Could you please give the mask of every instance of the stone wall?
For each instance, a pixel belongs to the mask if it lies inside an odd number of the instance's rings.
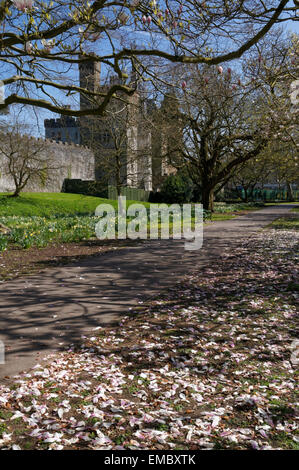
[[[41,152],[40,157],[45,159],[45,161],[50,160],[53,168],[50,172],[48,179],[43,185],[29,182],[24,191],[43,192],[61,192],[64,179],[69,178],[87,180],[94,180],[95,176],[95,164],[93,152],[86,147],[74,144],[70,144],[48,140],[45,140],[45,146]],[[0,192],[8,192],[14,189],[13,180],[7,173],[5,166],[6,159],[1,154],[0,148]]]

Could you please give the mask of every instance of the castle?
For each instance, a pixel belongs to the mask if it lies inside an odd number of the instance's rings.
[[[63,142],[60,140],[56,142],[52,140],[37,139],[30,136],[29,145],[33,149],[39,146],[38,158],[41,162],[45,161],[45,170],[47,166],[47,163],[51,162],[52,170],[46,170],[46,177],[42,185],[39,181],[30,179],[24,191],[35,192],[61,192],[65,179],[92,180],[94,176],[95,161],[93,152],[89,148],[76,144]],[[7,164],[6,159],[1,158],[1,149],[0,152],[0,192],[9,192],[14,191],[15,187],[13,176],[7,169]],[[7,139],[11,143],[10,134],[1,134],[2,143]],[[11,144],[11,150],[15,149],[22,148],[20,139],[20,144]],[[28,136],[23,136],[24,142],[28,145]],[[19,174],[17,169],[15,174]]]
[[[46,119],[44,122],[46,138],[67,143],[73,143],[89,147],[93,151],[95,158],[95,166],[94,173],[95,179],[117,187],[126,186],[140,188],[149,191],[158,189],[161,183],[173,169],[166,164],[165,159],[162,158],[163,136],[159,126],[152,127],[157,110],[155,104],[144,96],[143,90],[137,85],[136,72],[132,71],[130,81],[130,86],[137,88],[132,96],[119,95],[109,103],[108,109],[104,116],[86,116],[78,118],[63,116],[57,119]],[[79,63],[79,77],[80,87],[89,91],[104,91],[108,89],[107,84],[101,84],[101,64],[95,61],[90,60]],[[80,93],[80,109],[89,108],[95,105],[88,94]],[[110,77],[109,86],[118,83],[118,77]]]

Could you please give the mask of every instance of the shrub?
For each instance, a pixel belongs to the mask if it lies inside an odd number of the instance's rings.
[[[170,204],[175,203],[181,204],[190,202],[192,200],[193,190],[193,185],[191,181],[187,176],[176,173],[178,174],[168,176],[164,182],[161,189],[160,193],[156,193],[156,195],[153,195],[150,202],[154,202],[152,199],[159,199],[154,201],[157,202],[162,202]]]
[[[80,194],[97,197],[106,198],[108,197],[108,187],[103,186],[102,182],[96,181],[84,181],[80,179],[72,179],[68,178],[64,180],[62,190],[65,193]]]

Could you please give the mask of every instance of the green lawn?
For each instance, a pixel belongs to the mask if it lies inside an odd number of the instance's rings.
[[[299,204],[299,201],[291,202],[287,202],[283,201],[285,202],[272,202],[274,203],[266,202],[265,205],[267,206],[280,205],[284,204],[283,205],[295,204]]]
[[[45,217],[54,216],[89,215],[94,214],[96,208],[99,204],[106,203],[113,205],[113,207],[117,207],[117,201],[76,194],[56,193],[23,193],[20,197],[16,198],[9,197],[1,192],[0,195],[0,216],[36,216]],[[143,203],[145,207],[149,207],[149,203]],[[127,205],[131,203],[137,201],[127,201]]]
[[[255,211],[263,208],[265,204],[261,203],[251,203],[253,202],[246,203],[242,202],[238,203],[228,204],[223,202],[215,203],[214,211],[212,215],[212,221],[221,221],[233,219],[245,211]]]
[[[2,193],[0,197],[0,222],[10,229],[10,234],[0,232],[0,253],[9,248],[25,249],[33,246],[39,248],[44,247],[52,243],[65,243],[78,242],[95,238],[95,226],[99,219],[94,216],[96,207],[101,204],[110,204],[117,210],[117,201],[75,194],[57,193],[23,193],[19,198],[14,198]],[[212,220],[226,220],[234,217],[244,210],[258,210],[258,206],[252,203],[246,204],[242,203],[236,204],[215,203],[215,212],[212,216]],[[173,233],[173,220],[170,216],[170,232]],[[204,219],[210,219],[211,213],[204,212]],[[141,203],[138,201],[127,201],[127,206],[133,203]],[[145,207],[149,209],[150,203],[142,202]],[[162,223],[158,222],[158,230],[160,231]]]
[[[234,218],[238,216],[238,214],[230,214],[232,213],[226,214],[220,213],[220,214],[216,212],[217,213],[213,213],[212,216],[211,220],[214,221],[220,221],[229,220]]]
[[[106,203],[110,204],[116,208],[117,206],[117,201],[95,197],[76,194],[56,193],[23,193],[17,198],[8,197],[8,194],[0,193],[0,216],[38,216],[43,217],[56,216],[89,215],[94,214],[96,208],[99,204]],[[216,203],[214,216],[218,220],[220,214],[229,214],[233,212],[248,210],[256,210],[261,206],[251,203],[238,203],[234,204]],[[142,204],[149,209],[150,203],[144,202]],[[138,202],[128,200],[127,205]]]
[[[195,266],[191,273],[169,290],[147,300],[132,310],[124,308],[119,323],[98,326],[71,346],[66,338],[64,350],[51,355],[36,367],[10,382],[0,386],[1,401],[0,412],[0,448],[7,450],[132,450],[187,451],[229,450],[234,451],[299,450],[297,422],[296,369],[297,364],[296,343],[298,284],[293,276],[298,254],[299,233],[270,230],[257,232],[254,236],[240,240],[233,253],[231,246],[223,246],[223,254],[214,265]],[[60,331],[59,304],[57,304],[57,323],[53,324]],[[52,324],[56,315],[49,315]]]
[[[284,230],[299,230],[299,207],[294,207],[289,214],[284,217],[281,218],[274,221],[270,226],[270,228],[272,228]]]
[[[299,230],[299,217],[294,217],[290,215],[276,220],[268,227],[283,230]]]

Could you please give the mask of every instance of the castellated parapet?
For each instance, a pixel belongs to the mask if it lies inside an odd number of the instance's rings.
[[[80,130],[78,120],[73,117],[67,116],[61,116],[60,118],[54,119],[44,119],[45,135],[46,139],[49,139],[57,141],[80,144]]]
[[[34,140],[45,144],[42,148],[39,157],[47,161],[51,161],[51,166],[56,169],[51,170],[51,174],[45,182],[43,186],[29,182],[24,191],[49,192],[61,192],[64,178],[69,178],[87,180],[94,180],[95,161],[93,152],[87,147],[76,144],[70,144],[63,142],[57,142],[47,139],[29,137],[30,140]],[[0,149],[0,192],[9,192],[13,190],[14,186],[12,177],[8,175],[5,165],[6,158],[2,157]],[[2,134],[1,139],[6,138]],[[24,139],[29,139],[25,135]]]

